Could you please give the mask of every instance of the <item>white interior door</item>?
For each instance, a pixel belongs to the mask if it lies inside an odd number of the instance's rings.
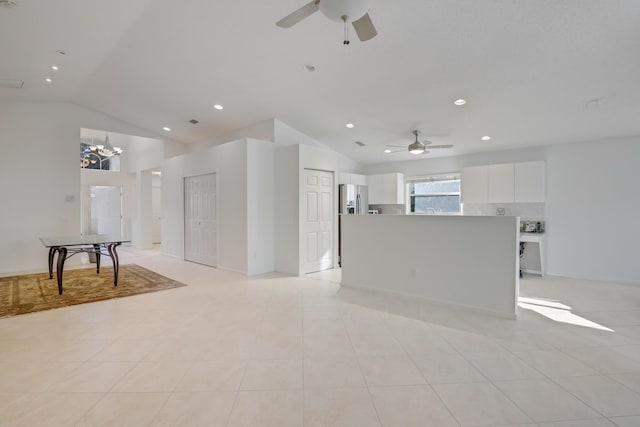
[[[217,263],[217,210],[216,173],[184,178],[185,212],[185,238],[184,242],[185,260],[216,267]]]
[[[152,243],[156,244],[161,243],[161,217],[162,213],[161,208],[161,187],[152,187]]]
[[[90,211],[91,223],[90,230],[92,234],[99,234],[106,235],[117,238],[121,238],[122,234],[122,192],[121,187],[109,186],[90,186]]]
[[[303,215],[304,221],[304,244],[302,248],[305,252],[304,255],[303,272],[307,273],[324,270],[332,267],[333,259],[333,173],[314,170],[305,170],[305,180],[306,186],[305,191],[306,201]]]

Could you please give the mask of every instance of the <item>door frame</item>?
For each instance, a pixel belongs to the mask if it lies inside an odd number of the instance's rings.
[[[182,194],[182,211],[181,209],[183,227],[182,228],[182,259],[189,262],[194,262],[188,260],[185,258],[186,250],[186,217],[185,213],[186,209],[186,196],[185,187],[186,179],[215,174],[216,179],[215,183],[216,201],[215,213],[216,215],[216,266],[205,265],[213,268],[218,268],[220,261],[220,237],[219,232],[220,228],[219,201],[219,175],[218,168],[210,172],[206,172],[182,176],[182,184],[181,188]],[[204,265],[206,264],[199,264]]]

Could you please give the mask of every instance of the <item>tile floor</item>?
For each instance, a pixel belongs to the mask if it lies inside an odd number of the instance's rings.
[[[332,270],[303,277],[286,277],[276,274],[253,278],[180,261],[151,251],[123,253],[123,262],[133,262],[190,285],[184,288],[9,318],[0,320],[0,426],[401,426],[546,426],[569,427],[640,426],[640,287],[556,278],[527,277],[521,281],[521,317],[515,321],[410,300],[339,288],[339,271]]]

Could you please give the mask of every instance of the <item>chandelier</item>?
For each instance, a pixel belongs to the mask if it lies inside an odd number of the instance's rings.
[[[123,153],[123,149],[120,147],[114,147],[109,140],[109,135],[107,131],[105,138],[104,144],[100,143],[96,144],[92,136],[90,144],[83,143],[83,148],[81,151],[81,167],[86,168],[91,164],[101,163],[100,169],[102,169],[103,160],[104,161],[114,156],[119,156]]]

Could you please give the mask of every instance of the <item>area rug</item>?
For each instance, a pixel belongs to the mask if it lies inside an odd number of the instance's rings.
[[[159,291],[181,287],[186,285],[136,265],[120,265],[118,287],[113,286],[113,268],[102,268],[98,275],[95,268],[85,269],[65,270],[63,277],[63,294],[59,296],[55,272],[52,280],[47,273],[43,273],[6,277],[0,277],[0,318],[68,306]]]

